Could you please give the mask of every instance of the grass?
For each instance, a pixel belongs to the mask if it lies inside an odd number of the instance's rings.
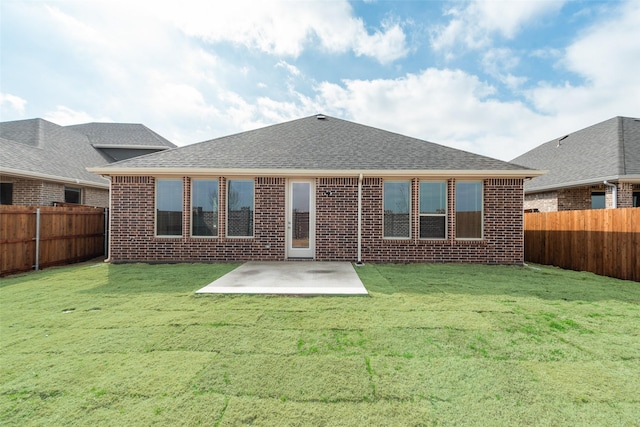
[[[367,297],[301,297],[194,295],[194,291],[237,266],[229,264],[155,265],[114,265],[91,263],[5,278],[0,281],[0,423],[4,425],[364,425],[640,425],[640,284],[552,268],[452,265],[368,265],[357,269],[371,296]]]

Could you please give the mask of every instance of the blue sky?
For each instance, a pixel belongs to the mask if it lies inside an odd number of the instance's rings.
[[[640,117],[640,1],[500,1],[248,1],[218,2],[190,0],[153,2],[130,0],[57,1],[2,0],[0,7],[0,119],[4,121],[40,117],[61,125],[98,121],[143,123],[180,146],[284,121],[322,113],[508,161],[545,141],[616,116]]]

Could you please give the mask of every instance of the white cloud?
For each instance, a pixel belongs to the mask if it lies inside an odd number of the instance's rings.
[[[62,105],[58,105],[55,110],[45,114],[43,118],[47,120],[62,126],[85,123],[92,122],[112,122],[114,121],[107,117],[95,117],[84,111],[76,111],[68,107]]]
[[[371,56],[383,64],[407,56],[404,32],[399,24],[391,25],[384,23],[370,35],[362,20],[353,16],[353,10],[347,1],[313,2],[298,2],[269,0],[257,2],[240,1],[226,2],[222,8],[219,3],[194,1],[154,4],[155,13],[163,15],[164,19],[170,20],[189,36],[196,37],[211,43],[227,42],[279,56],[297,57],[306,49],[316,44],[323,50],[334,53],[343,53],[350,50],[357,55]]]
[[[16,113],[19,115],[23,115],[25,111],[25,107],[27,103],[27,101],[17,96],[11,94],[5,93],[0,92],[0,111],[9,111],[12,113]]]
[[[487,51],[483,54],[481,62],[482,67],[486,73],[494,77],[507,86],[510,90],[515,90],[522,86],[527,81],[527,77],[519,77],[512,74],[511,71],[520,64],[520,58],[511,49],[505,48],[494,48]]]
[[[640,69],[640,45],[637,41],[640,25],[640,3],[633,0],[622,4],[607,18],[595,24],[584,32],[565,50],[564,55],[559,61],[559,65],[578,75],[584,79],[584,84],[553,84],[545,81],[537,87],[527,92],[528,97],[538,110],[548,115],[563,117],[567,123],[575,124],[576,129],[619,115],[640,117],[640,81],[637,74]]]
[[[442,144],[503,159],[509,159],[523,153],[520,135],[527,134],[535,138],[536,131],[530,132],[541,124],[544,119],[519,102],[501,102],[493,98],[494,88],[476,77],[459,70],[442,70],[430,68],[418,74],[408,74],[400,79],[348,80],[341,85],[326,82],[319,85],[317,103],[323,105],[327,113],[347,117],[359,122]]]
[[[295,66],[286,62],[287,61],[281,60],[276,64],[276,67],[283,68],[288,71],[290,75],[296,76],[300,75],[300,70]]]
[[[499,35],[508,39],[513,38],[524,26],[549,14],[558,12],[564,4],[564,0],[537,1],[533,0],[508,1],[504,0],[496,1],[473,0],[458,7],[454,7],[446,12],[451,18],[447,25],[436,28],[431,37],[431,44],[434,49],[447,51],[459,45],[472,49],[484,48],[490,45],[494,36]]]

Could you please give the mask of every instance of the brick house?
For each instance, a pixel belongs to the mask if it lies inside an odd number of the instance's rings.
[[[110,177],[112,190],[111,209],[110,258],[112,262],[153,262],[302,259],[380,262],[461,262],[519,264],[523,263],[523,179],[540,175],[539,171],[324,115],[317,115],[95,168],[89,170]]]
[[[107,208],[109,197],[109,181],[88,171],[86,167],[103,165],[114,161],[173,148],[175,145],[141,124],[101,123],[91,123],[69,126],[62,126],[38,118],[0,123],[0,202],[4,205],[24,205],[43,206],[61,203],[82,204]]]
[[[514,163],[537,169],[547,170],[548,173],[525,183],[525,209],[540,212],[640,206],[640,118],[616,117],[564,136],[560,137],[543,144],[511,161]]]

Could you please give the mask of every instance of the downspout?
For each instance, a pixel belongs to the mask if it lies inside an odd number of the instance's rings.
[[[103,262],[111,262],[111,234],[112,227],[111,229],[112,209],[112,176],[102,176],[109,180],[109,188],[108,207],[107,212],[104,214],[108,215],[108,222],[106,222],[107,230],[105,230],[107,242],[106,240],[106,247],[107,257]]]
[[[617,208],[617,186],[614,184],[610,183],[606,180],[602,182],[605,183],[603,184],[612,188],[612,208]]]
[[[360,172],[358,182],[358,208],[357,231],[357,259],[356,266],[363,266],[364,264],[362,261],[362,247],[361,249],[362,243],[362,190],[363,174]]]

